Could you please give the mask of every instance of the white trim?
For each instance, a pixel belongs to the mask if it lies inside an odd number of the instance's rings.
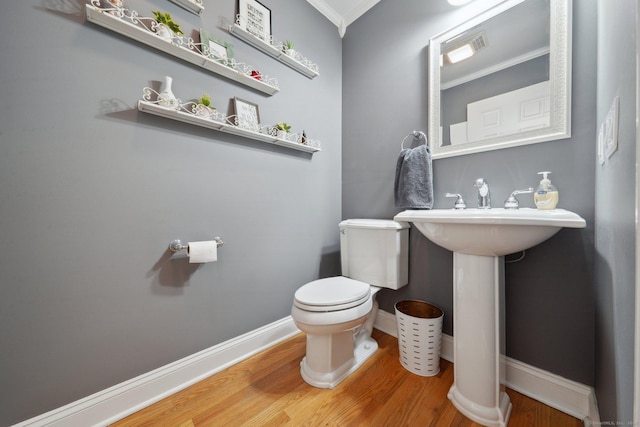
[[[599,418],[594,389],[590,387],[567,379],[508,357],[502,357],[500,362],[504,364],[506,381],[505,386],[554,408],[584,421],[586,426],[599,424]],[[380,309],[374,327],[397,338],[396,316]],[[441,357],[453,363],[453,337],[442,333]]]
[[[182,359],[57,409],[17,424],[15,427],[32,426],[106,426],[185,388],[276,344],[295,335],[300,333],[290,316]]]
[[[634,374],[633,397],[633,421],[634,425],[640,425],[640,226],[639,222],[640,208],[640,129],[639,125],[640,119],[640,18],[640,1],[636,1],[636,14],[635,19],[636,41],[636,131],[636,153],[635,176],[635,281],[635,322],[634,345]]]
[[[346,25],[350,25],[352,23],[360,17],[379,2],[381,0],[360,0],[350,9],[344,13],[344,20]]]
[[[245,359],[299,333],[291,317],[287,317],[280,320],[187,357],[57,409],[20,423],[13,427],[40,426],[106,426]],[[585,426],[600,423],[593,389],[515,360],[505,357],[503,361],[506,369],[507,386],[547,405],[585,421]],[[395,315],[379,310],[374,326],[379,330],[397,338],[397,327]],[[453,338],[443,333],[441,357],[453,362]]]
[[[335,25],[338,27],[340,37],[344,36],[347,27],[380,1],[381,0],[358,0],[355,4],[351,3],[343,3],[340,7],[340,11],[337,10],[324,0],[307,0],[307,2],[315,8]]]
[[[586,418],[591,414],[590,401],[594,393],[593,388],[567,379],[535,367],[523,363],[508,357],[504,357],[506,378],[505,386],[530,397],[549,406],[582,420]]]
[[[600,419],[598,406],[595,391],[589,396],[588,406],[589,404],[589,414],[584,420],[584,426],[589,427],[596,426],[601,424]]]
[[[306,0],[310,4],[335,25],[338,27],[345,25],[342,16],[325,2],[326,1],[320,0]]]

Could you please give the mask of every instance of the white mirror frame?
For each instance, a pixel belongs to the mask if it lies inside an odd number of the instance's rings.
[[[460,145],[442,145],[441,124],[440,46],[443,42],[527,0],[505,0],[505,1],[458,26],[429,39],[428,137],[432,158],[437,159],[524,145],[567,138],[571,137],[571,81],[572,35],[572,0],[550,0],[550,31],[549,76],[551,96],[551,126],[516,134],[502,136]]]

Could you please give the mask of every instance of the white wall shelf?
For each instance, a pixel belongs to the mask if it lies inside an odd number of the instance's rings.
[[[239,23],[240,17],[238,16],[236,23],[225,25],[229,33],[266,54],[270,56],[311,79],[319,75],[319,67],[296,51],[292,56],[284,52],[284,43],[278,42],[272,38],[271,44],[267,43],[243,29]]]
[[[230,66],[226,65],[219,61],[210,58],[201,51],[207,52],[207,48],[196,43],[190,38],[185,37],[175,38],[171,41],[167,41],[157,35],[154,31],[157,25],[154,19],[141,17],[134,11],[130,11],[121,7],[101,8],[94,5],[86,4],[87,19],[91,22],[159,50],[180,59],[203,68],[211,72],[247,86],[269,95],[273,95],[279,91],[277,80],[261,74],[259,79],[252,77],[251,72],[255,70],[246,64],[234,63]]]
[[[143,99],[138,101],[138,110],[147,113],[190,124],[252,139],[280,146],[310,153],[321,151],[320,142],[315,140],[305,139],[305,143],[299,142],[303,140],[300,134],[287,134],[286,138],[277,138],[275,127],[271,126],[260,126],[256,129],[245,129],[236,125],[235,116],[229,116],[219,113],[215,110],[207,108],[200,104],[189,102],[181,105],[178,99],[177,108],[166,107],[159,105],[157,101],[151,101],[152,93],[158,94],[150,88],[145,88],[143,92]]]
[[[172,2],[197,15],[202,15],[205,8],[201,0],[169,0]]]

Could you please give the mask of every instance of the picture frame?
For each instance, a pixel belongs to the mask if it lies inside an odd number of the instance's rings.
[[[214,60],[219,61],[229,66],[233,63],[234,55],[233,44],[220,39],[216,37],[211,33],[206,30],[201,28],[200,31],[200,42],[202,46],[206,46],[208,49],[208,57]],[[204,53],[204,47],[203,50],[203,55]]]
[[[243,129],[251,130],[259,133],[260,125],[259,106],[256,104],[237,97],[234,97],[233,104],[237,122],[237,126]]]
[[[256,0],[238,0],[238,4],[239,26],[244,30],[265,42],[271,45],[271,36],[272,32],[271,27],[271,10]]]

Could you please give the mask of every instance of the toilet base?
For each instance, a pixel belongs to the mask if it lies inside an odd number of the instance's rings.
[[[372,337],[368,337],[361,340],[354,348],[353,352],[354,356],[338,368],[331,372],[319,372],[311,369],[307,361],[306,355],[301,362],[301,375],[306,382],[314,387],[321,388],[332,389],[360,367],[367,360],[378,350],[378,344]]]

